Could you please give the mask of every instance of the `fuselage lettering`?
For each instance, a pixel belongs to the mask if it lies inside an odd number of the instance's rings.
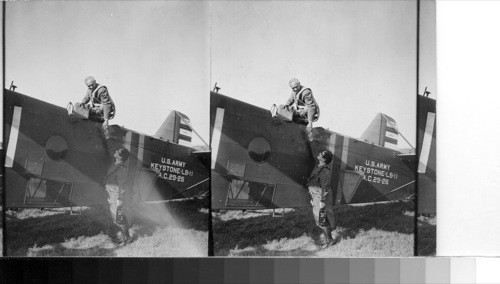
[[[176,160],[164,157],[161,157],[160,162],[161,163],[153,162],[150,163],[150,168],[154,171],[158,173],[158,177],[167,180],[179,182],[184,182],[186,176],[194,176],[194,171],[185,168],[187,164],[185,161]]]
[[[398,174],[390,171],[391,165],[386,163],[378,162],[371,160],[365,160],[363,165],[358,164],[354,165],[354,170],[363,174],[363,179],[368,181],[368,182],[381,184],[385,185],[389,185],[390,180],[398,180]]]

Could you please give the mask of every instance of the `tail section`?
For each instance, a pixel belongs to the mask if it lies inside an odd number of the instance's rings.
[[[395,149],[397,148],[398,140],[398,131],[397,125],[394,119],[384,114],[380,113],[372,120],[372,122],[362,135],[360,139],[361,140],[376,144],[377,145],[388,148]]]
[[[166,140],[171,141],[178,144],[186,146],[191,146],[192,132],[191,124],[189,118],[181,112],[175,111],[171,111],[170,113],[163,123],[154,136]]]

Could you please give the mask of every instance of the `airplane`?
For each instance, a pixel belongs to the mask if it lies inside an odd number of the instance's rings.
[[[418,131],[418,138],[417,153],[419,154],[418,161],[418,166],[417,170],[418,174],[418,198],[417,202],[418,212],[424,214],[436,214],[436,179],[437,175],[436,152],[436,100],[428,97],[427,87],[423,95],[418,95],[418,115],[417,119]],[[416,156],[414,158],[416,161]]]
[[[396,149],[398,138],[401,134],[394,119],[382,113],[377,114],[367,129],[360,138],[352,138],[321,127],[313,128],[311,141],[304,125],[273,117],[269,110],[225,96],[214,89],[210,94],[210,133],[212,156],[211,171],[212,210],[248,210],[290,208],[310,206],[310,198],[305,183],[315,164],[315,155],[312,151],[329,150],[334,154],[331,169],[331,186],[335,205],[377,202],[395,200],[415,200],[415,185],[428,187],[425,195],[418,195],[418,213],[435,213],[435,169],[435,135],[434,130],[425,130],[425,135],[420,134],[418,148],[405,153]],[[419,164],[418,182],[416,153],[421,153],[421,158],[427,157],[426,165],[428,170],[425,177],[420,172],[424,166]],[[434,197],[434,205],[427,203]],[[432,143],[431,152],[422,149],[428,149]],[[418,95],[419,106],[422,96]]]
[[[177,111],[172,111],[155,134],[151,136],[116,125],[108,125],[108,136],[104,133],[101,122],[90,119],[84,119],[75,112],[70,115],[70,110],[28,96],[8,89],[4,89],[4,148],[5,207],[10,208],[50,208],[88,206],[107,204],[107,194],[103,185],[104,177],[110,165],[114,162],[113,155],[118,148],[126,148],[130,153],[127,163],[128,183],[133,204],[138,207],[149,204],[194,197],[203,198],[209,194],[209,170],[210,152],[206,149],[189,147],[193,130],[188,117]]]

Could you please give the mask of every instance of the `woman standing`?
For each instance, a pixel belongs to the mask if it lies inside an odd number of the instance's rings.
[[[124,202],[126,193],[128,189],[127,184],[127,168],[125,163],[128,160],[129,154],[128,150],[121,148],[114,153],[115,163],[109,168],[105,177],[105,188],[108,194],[108,200],[110,212],[114,223],[118,229],[118,238],[122,245],[129,242],[131,238],[128,231],[128,224],[124,212]]]
[[[315,219],[316,225],[323,230],[325,237],[323,247],[333,244],[334,241],[331,235],[332,230],[335,226],[335,221],[333,213],[333,201],[330,184],[331,174],[331,170],[328,165],[332,162],[333,154],[329,151],[322,151],[317,155],[318,163],[310,174],[307,184],[311,198],[311,203],[313,207],[313,214]]]

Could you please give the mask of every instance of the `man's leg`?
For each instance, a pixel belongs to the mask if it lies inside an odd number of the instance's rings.
[[[293,117],[293,122],[300,124],[307,125],[308,123],[307,116],[304,116],[299,113],[300,112],[295,111]]]
[[[330,244],[333,240],[331,233],[332,233],[332,229],[328,226],[326,227],[321,227],[322,231],[323,230],[325,237],[325,243],[326,245]]]
[[[118,207],[117,214],[117,225],[122,235],[122,239],[121,242],[123,243],[127,243],[131,238],[129,232],[128,220],[126,219],[124,210],[125,210],[123,205],[122,205]]]
[[[128,230],[129,230],[128,225],[120,224],[118,227],[121,233],[122,237],[121,242],[128,242],[131,238],[131,237]]]
[[[108,126],[111,112],[111,106],[105,104],[101,106],[101,114],[104,121],[103,122],[102,126],[105,133],[106,138],[110,137],[107,131]]]
[[[116,240],[120,242],[123,238],[121,230],[118,224],[117,219],[118,208],[117,203],[118,193],[114,190],[107,190],[108,194],[108,201],[109,205],[108,206],[111,219],[112,223],[110,231],[110,237],[116,241]]]
[[[312,200],[311,205],[312,203],[312,210],[315,222],[315,223],[323,232],[324,236],[324,240],[320,241],[322,242],[322,246],[325,247],[331,242],[331,229],[329,229],[328,224],[325,225],[327,226],[321,226],[320,223],[320,209],[321,211],[320,204],[321,198],[320,193],[316,191],[318,190],[315,188],[310,188],[309,192],[311,196]],[[328,217],[326,222],[327,223],[328,223]]]
[[[334,214],[332,210],[327,205],[326,213],[327,211],[327,223],[326,231],[325,231],[328,237],[328,242],[331,244],[336,241],[337,237],[336,233],[335,232],[335,237],[332,236],[332,233],[336,226],[336,222]]]

